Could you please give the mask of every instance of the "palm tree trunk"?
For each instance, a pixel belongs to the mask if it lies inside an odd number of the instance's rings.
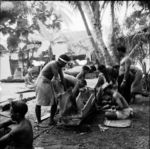
[[[110,43],[109,50],[111,55],[113,59],[113,63],[116,64],[117,63],[118,65],[119,61],[118,59],[117,56],[118,58],[117,54],[115,42],[115,38],[114,27],[115,16],[114,9],[114,1],[111,1],[110,4],[110,9],[111,15],[110,13],[111,17],[111,28],[112,26],[111,30],[112,28],[111,34]]]
[[[126,8],[124,17],[123,22],[124,23],[127,17],[128,10],[129,2],[130,1],[126,1]]]
[[[1,66],[1,58],[2,52],[0,50],[0,80],[1,78],[1,71],[2,73]],[[0,92],[1,90],[1,85],[0,87]]]
[[[100,20],[99,1],[97,1],[96,0],[95,5],[92,10],[92,6],[90,6],[89,2],[84,2],[87,13],[92,25],[94,32],[95,37],[97,41],[99,49],[101,49],[101,53],[103,54],[105,60],[105,64],[108,65],[112,65],[112,59],[108,51],[107,47],[106,47],[102,37],[101,23]]]
[[[103,55],[99,49],[98,48],[97,42],[96,44],[94,40],[94,39],[88,25],[86,18],[81,6],[80,2],[77,2],[77,6],[80,12],[85,26],[87,33],[90,38],[90,40],[94,49],[95,49],[96,53],[97,60],[101,63],[104,63],[104,59]]]

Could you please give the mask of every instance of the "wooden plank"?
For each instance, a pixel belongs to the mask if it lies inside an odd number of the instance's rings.
[[[0,116],[7,117],[5,118],[10,118],[10,115],[4,113],[0,113]]]
[[[43,121],[50,117],[50,113],[46,113],[45,115],[41,117],[42,122]]]
[[[7,102],[0,104],[0,110],[1,108],[3,112],[4,111],[9,110],[10,102],[8,100]],[[33,97],[23,98],[22,101],[27,102],[36,98],[34,95]],[[19,101],[21,99],[15,99],[12,101]]]
[[[35,92],[35,89],[29,89],[25,90],[21,90],[15,93],[19,94],[24,93]]]
[[[17,98],[8,97],[3,98],[0,102],[0,104],[6,103],[6,102],[15,100]]]
[[[1,123],[5,122],[11,118],[10,116],[10,112],[8,111],[6,112],[0,112],[0,123]]]

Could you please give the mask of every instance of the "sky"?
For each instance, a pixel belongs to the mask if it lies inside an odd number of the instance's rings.
[[[65,26],[64,24],[63,28],[66,29],[64,28],[74,31],[78,31],[85,30],[85,27],[80,13],[76,11],[71,15],[72,22],[69,26]],[[106,28],[110,26],[110,11],[109,7],[108,7],[105,12],[102,22],[102,23]],[[125,3],[122,8],[121,6],[121,13],[119,13],[118,18],[119,23],[121,24],[124,18],[126,8]],[[130,14],[133,10],[132,8],[129,8],[128,13]],[[90,27],[91,30],[92,28],[88,19],[88,17],[86,17],[87,20]]]

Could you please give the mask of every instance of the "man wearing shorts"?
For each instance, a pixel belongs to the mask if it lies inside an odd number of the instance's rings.
[[[59,79],[61,82],[64,88],[65,91],[66,89],[66,87],[63,74],[62,69],[70,60],[70,59],[67,55],[63,54],[64,55],[60,55],[57,61],[52,61],[46,64],[42,70],[41,71],[37,79],[36,86],[36,97],[37,101],[35,109],[35,111],[38,123],[41,123],[41,106],[51,106],[51,110],[50,123],[48,124],[52,125],[55,124],[54,118],[57,108],[56,94],[54,89],[53,82],[54,79]]]

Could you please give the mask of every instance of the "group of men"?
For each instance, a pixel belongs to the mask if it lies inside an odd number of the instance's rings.
[[[129,105],[136,97],[137,94],[142,94],[142,71],[136,67],[132,65],[132,61],[130,57],[126,55],[126,48],[123,46],[117,48],[120,58],[120,65],[116,65],[112,67],[105,67],[104,65],[100,65],[98,68],[100,72],[99,77],[99,79],[95,87],[96,90],[98,87],[97,100],[97,105],[103,108],[105,112],[105,116],[109,119],[126,119],[133,115],[133,110]]]
[[[97,105],[100,106],[108,104],[112,106],[105,111],[105,116],[109,119],[125,119],[130,117],[132,110],[129,106],[130,100],[135,97],[135,94],[140,93],[142,87],[140,83],[142,77],[142,73],[139,69],[134,69],[131,64],[131,59],[125,55],[126,51],[125,47],[119,47],[118,50],[119,53],[122,58],[119,65],[114,66],[111,68],[107,68],[103,65],[98,67],[99,72],[99,78],[97,84],[95,85],[96,97],[95,95]],[[69,56],[64,54],[59,56],[58,60],[52,61],[46,64],[40,72],[36,81],[35,87],[36,93],[36,101],[35,112],[38,124],[38,125],[42,127],[41,112],[41,106],[51,106],[50,113],[50,118],[49,125],[55,125],[54,117],[58,109],[57,109],[60,95],[65,92],[71,87],[71,94],[68,98],[72,98],[72,102],[73,106],[70,108],[74,108],[74,112],[76,110],[75,99],[79,92],[79,88],[86,85],[85,77],[86,73],[88,73],[96,71],[96,67],[92,66],[91,67],[87,66],[83,66],[82,71],[75,77],[67,75],[63,73],[63,67],[65,67],[67,63],[71,60]],[[0,124],[0,128],[5,128],[11,124],[15,124],[18,126],[14,128],[16,129],[9,130],[4,136],[0,138],[0,147],[3,149],[9,144],[16,149],[31,149],[33,141],[33,132],[31,124],[25,117],[26,112],[27,113],[28,109],[27,105],[22,101],[18,102],[12,102],[10,107],[11,111],[11,120],[8,121],[2,124]]]

